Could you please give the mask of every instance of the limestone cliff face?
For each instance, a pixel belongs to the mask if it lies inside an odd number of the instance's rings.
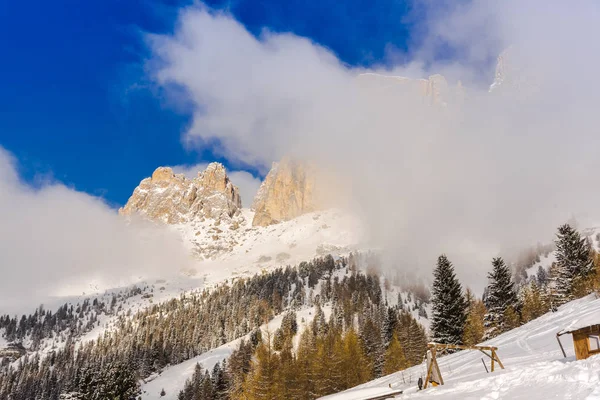
[[[118,211],[121,215],[141,214],[151,220],[164,222],[170,224],[178,224],[197,218],[209,218],[218,219],[231,217],[238,213],[241,206],[241,200],[238,188],[231,183],[222,164],[218,163],[210,163],[204,172],[199,172],[197,178],[189,179],[182,174],[175,174],[170,167],[160,167],[155,170],[151,177],[143,180],[135,190],[125,206]]]
[[[296,161],[286,157],[280,163],[275,163],[262,184],[254,200],[252,207],[255,212],[252,226],[266,226],[289,220],[304,214],[318,209],[315,193],[315,181],[316,175],[314,167],[307,163]]]

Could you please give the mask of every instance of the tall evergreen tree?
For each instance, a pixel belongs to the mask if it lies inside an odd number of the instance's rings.
[[[590,245],[586,238],[582,238],[578,231],[568,224],[564,224],[558,228],[557,236],[555,241],[556,247],[556,258],[557,272],[553,284],[553,306],[558,306],[574,299],[574,286],[590,274],[593,266],[593,262]]]
[[[454,269],[451,263],[445,255],[441,255],[438,259],[436,267],[434,271],[434,279],[432,291],[432,314],[431,329],[433,340],[440,343],[455,344],[462,344],[462,339],[466,317],[466,311],[467,305],[462,292],[462,287],[455,274]]]
[[[484,318],[485,333],[484,338],[486,340],[504,332],[510,328],[507,322],[507,311],[509,316],[512,316],[516,309],[518,302],[517,294],[511,276],[510,270],[501,257],[497,257],[492,260],[493,270],[488,274],[489,284],[487,287],[487,295],[485,301],[487,312]]]

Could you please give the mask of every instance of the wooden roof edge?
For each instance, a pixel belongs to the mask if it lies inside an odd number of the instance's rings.
[[[562,330],[557,333],[557,336],[561,336],[561,335],[574,333],[580,331],[584,331],[588,330],[589,331],[593,331],[600,330],[600,323],[598,324],[594,324],[582,327],[566,330]]]

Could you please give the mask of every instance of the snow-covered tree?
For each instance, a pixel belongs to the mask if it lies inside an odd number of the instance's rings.
[[[433,340],[440,343],[455,344],[462,344],[462,339],[466,317],[466,311],[467,305],[462,292],[462,287],[455,274],[454,269],[451,263],[445,255],[441,255],[438,259],[436,267],[434,271],[434,279],[432,291],[432,310],[431,331]]]
[[[485,300],[485,304],[487,309],[484,319],[485,332],[484,339],[492,338],[509,329],[507,322],[507,316],[511,316],[515,313],[518,302],[517,294],[511,277],[511,273],[508,267],[505,263],[502,258],[498,257],[492,260],[493,269],[488,275],[489,283],[487,287],[487,295]],[[511,326],[513,321],[511,317]]]
[[[555,241],[556,247],[556,273],[553,280],[553,308],[570,301],[574,298],[574,286],[592,272],[593,262],[590,245],[586,238],[582,238],[578,231],[568,224],[564,224],[558,228],[557,236]]]

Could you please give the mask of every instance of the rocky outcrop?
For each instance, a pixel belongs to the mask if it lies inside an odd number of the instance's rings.
[[[182,174],[175,174],[170,167],[160,167],[155,170],[151,177],[143,180],[135,190],[125,206],[118,211],[122,215],[140,214],[151,220],[172,224],[178,224],[197,218],[207,218],[218,219],[231,217],[238,213],[241,206],[241,200],[238,188],[231,183],[222,164],[218,163],[210,163],[205,171],[199,172],[197,177],[189,179]]]
[[[316,175],[314,167],[307,163],[294,160],[286,156],[280,163],[274,163],[270,171],[261,186],[254,200],[252,207],[255,212],[252,226],[266,226],[289,220],[306,213],[314,211],[319,208],[315,196]]]

